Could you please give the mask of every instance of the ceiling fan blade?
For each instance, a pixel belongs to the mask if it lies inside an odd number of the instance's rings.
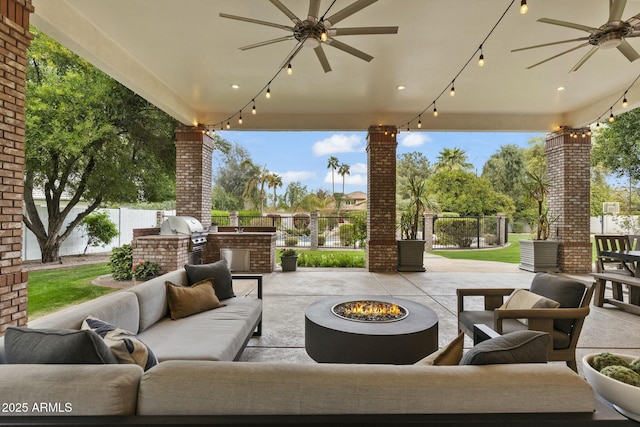
[[[616,48],[631,62],[635,60],[640,58],[640,56],[636,50],[625,40],[621,41],[623,42]]]
[[[636,14],[638,15],[633,16],[626,21],[629,25],[633,27],[637,30],[637,28],[636,28],[640,23],[640,14]]]
[[[314,50],[322,66],[325,73],[332,71],[332,70],[329,63],[325,53],[322,47],[322,45],[318,45]]]
[[[329,38],[325,43],[326,44],[348,53],[366,61],[369,62],[373,59],[373,57],[353,47],[338,41],[338,40]]]
[[[288,26],[269,22],[243,17],[221,13],[220,12],[219,16],[225,18],[237,20],[256,24],[268,26],[283,29],[289,31],[293,31],[293,27]]]
[[[271,3],[275,6],[296,24],[301,21],[299,18],[278,0],[270,0]]]
[[[626,5],[627,0],[610,0],[609,9],[610,7],[609,21],[620,21]]]
[[[590,38],[588,37],[581,37],[583,38],[579,38],[553,42],[537,45],[520,48],[511,50],[511,52],[516,52],[531,49],[542,47],[550,46],[560,44],[571,42],[588,40]]]
[[[566,54],[583,47],[589,45],[589,43],[587,42],[560,53],[546,59],[542,61],[527,67],[527,69],[530,69],[542,64]]]
[[[398,30],[398,26],[394,27],[388,26],[390,27],[367,27],[331,29],[328,32],[329,36],[362,35],[392,34],[397,34]]]
[[[330,17],[329,18],[325,18],[326,26],[330,27],[334,25],[340,21],[355,13],[372,4],[378,0],[357,0],[357,1],[341,10]]]
[[[578,70],[583,64],[595,54],[598,49],[598,46],[593,46],[583,57],[570,71],[570,72],[574,72]]]
[[[249,45],[238,48],[243,51],[259,47],[284,41],[293,40],[295,36],[292,35],[269,40]]]
[[[312,20],[315,22],[317,22],[319,18],[320,0],[310,0],[309,4],[308,19]]]
[[[563,21],[553,19],[545,18],[540,18],[537,22],[541,22],[560,26],[572,28],[585,31],[591,33],[597,32],[599,30],[596,28],[587,26],[579,24]]]

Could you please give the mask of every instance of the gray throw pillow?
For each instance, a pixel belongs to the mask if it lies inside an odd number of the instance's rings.
[[[460,365],[476,365],[499,364],[526,363],[546,363],[548,360],[548,355],[549,335],[544,332],[527,330],[514,332],[484,341],[474,346],[465,354],[460,362]]]
[[[230,298],[235,297],[232,286],[232,279],[231,272],[225,259],[210,264],[196,265],[185,265],[184,267],[186,271],[189,285],[190,286],[207,279],[212,279],[215,293],[219,300],[224,300]]]
[[[6,329],[5,340],[5,348],[7,363],[16,364],[114,364],[118,362],[108,347],[97,333],[91,330],[53,329],[34,329],[19,327],[10,327]]]
[[[537,273],[534,278],[530,287],[530,291],[560,303],[560,308],[579,308],[582,302],[585,292],[585,284],[579,281],[571,278],[547,273]],[[556,319],[554,322],[554,328],[559,330],[567,334],[571,333],[572,327],[575,319]]]

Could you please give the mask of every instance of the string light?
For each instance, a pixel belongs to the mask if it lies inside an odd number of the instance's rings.
[[[522,0],[521,2],[520,11],[521,14],[526,14],[528,10],[528,8],[526,0]]]
[[[623,108],[627,108],[628,106],[628,101],[626,97],[627,92],[625,91],[624,95],[623,96],[622,106]]]
[[[269,87],[268,86],[265,96],[268,100],[271,96],[271,92]]]
[[[240,110],[239,115],[238,124],[242,124],[243,122],[242,117],[242,113]]]
[[[231,126],[229,121],[227,121],[226,128],[226,129],[230,129]]]
[[[421,116],[417,117],[419,118],[417,126],[419,129],[422,128]]]
[[[456,80],[452,81],[450,92],[450,96],[455,96],[455,89],[454,85],[455,81]]]
[[[291,63],[289,63],[287,69],[287,73],[288,75],[292,75],[293,71]]]
[[[434,103],[433,116],[436,117],[437,117],[439,113],[438,112],[436,106],[434,101]]]
[[[256,115],[257,111],[256,108],[255,101],[253,98],[252,103],[253,101],[252,114],[255,115]]]
[[[612,112],[612,109],[608,120],[608,121],[612,123],[613,122],[615,121],[615,118]]]
[[[481,44],[479,48],[480,52],[478,63],[479,68],[480,67],[483,67],[485,63],[483,52],[483,47]]]

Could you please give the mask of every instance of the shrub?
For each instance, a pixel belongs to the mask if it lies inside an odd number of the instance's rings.
[[[140,261],[132,266],[132,278],[140,280],[145,279],[156,276],[159,274],[160,267],[157,263],[149,261]]]
[[[478,230],[478,223],[476,219],[472,218],[452,218],[441,221],[437,221],[435,232],[438,236],[439,243],[445,245],[455,245],[461,248],[469,248],[477,236]]]
[[[318,235],[318,245],[320,246],[324,246],[326,242],[326,237],[323,235]]]
[[[85,236],[88,240],[83,253],[86,254],[87,250],[90,246],[96,247],[102,245],[103,247],[110,243],[112,239],[116,237],[119,233],[116,224],[111,221],[108,214],[105,212],[98,212],[84,217],[80,224],[83,228],[85,232]]]
[[[308,267],[342,267],[346,268],[351,267],[361,268],[365,267],[365,256],[361,253],[340,252],[336,253],[331,252],[325,254],[323,253],[303,252],[298,260],[298,265]]]
[[[344,224],[340,226],[339,231],[340,241],[342,246],[352,246],[354,243],[354,226],[351,224]]]
[[[297,246],[298,242],[298,239],[295,237],[287,237],[285,240],[285,245],[288,246]]]
[[[115,280],[131,280],[133,276],[132,266],[133,262],[132,248],[130,244],[125,244],[120,247],[113,249],[108,265]]]
[[[484,237],[484,244],[487,245],[497,245],[498,243],[498,239],[496,235],[494,234],[485,234]]]

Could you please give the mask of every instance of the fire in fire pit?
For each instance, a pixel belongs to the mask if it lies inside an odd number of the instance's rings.
[[[361,301],[350,301],[337,304],[332,307],[332,312],[337,316],[349,320],[365,322],[391,322],[401,320],[408,316],[408,309],[394,303],[370,300],[363,300]]]

